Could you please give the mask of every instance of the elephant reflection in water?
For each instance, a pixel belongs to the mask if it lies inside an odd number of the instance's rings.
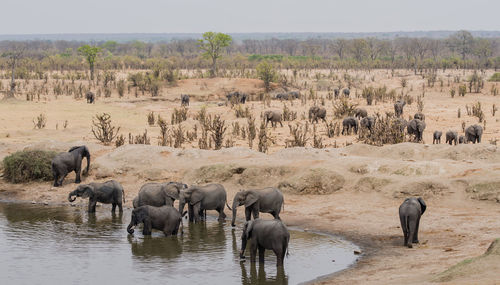
[[[182,238],[174,238],[156,237],[146,236],[141,240],[135,238],[131,235],[127,235],[127,239],[130,244],[133,256],[138,257],[159,257],[169,259],[177,258],[181,256],[183,250],[182,245]]]
[[[216,222],[204,222],[200,223],[189,223],[188,228],[188,233],[185,237],[184,242],[187,247],[195,251],[202,250],[217,248],[220,245],[225,243],[226,238],[224,228],[224,224]]]
[[[122,225],[123,216],[123,212],[119,212],[118,214],[113,212],[110,218],[109,216],[103,216],[98,217],[97,218],[96,213],[88,213],[88,224],[90,227],[102,230],[106,229],[121,229]],[[82,216],[78,216],[82,219],[84,217]]]
[[[288,277],[285,273],[284,266],[276,267],[276,276],[267,276],[265,270],[265,266],[262,262],[257,265],[256,263],[250,263],[250,276],[248,276],[247,270],[245,266],[245,261],[240,261],[241,275],[241,284],[245,285],[268,284],[284,284],[288,284]],[[232,247],[233,253],[238,255],[239,253],[237,242],[236,234],[234,229],[232,229]],[[256,270],[258,265],[258,271]]]

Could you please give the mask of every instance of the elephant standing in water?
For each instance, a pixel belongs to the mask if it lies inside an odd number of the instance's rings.
[[[189,221],[200,222],[200,214],[207,210],[217,210],[219,214],[219,221],[224,221],[225,217],[224,208],[227,204],[227,195],[223,186],[219,184],[209,184],[204,186],[191,186],[187,189],[180,192],[179,197],[179,212],[182,213],[186,202],[188,205]]]
[[[412,248],[412,243],[419,243],[418,236],[419,225],[420,219],[426,209],[426,205],[424,201],[421,197],[417,198],[411,197],[413,198],[407,198],[401,205],[399,209],[399,214],[401,225],[402,230],[404,235],[404,246],[409,246],[407,247]]]
[[[284,257],[287,252],[290,235],[286,227],[281,220],[273,219],[275,220],[268,220],[256,219],[251,221],[247,221],[244,226],[241,239],[242,239],[242,243],[240,253],[240,257],[241,259],[245,258],[244,254],[248,240],[250,239],[250,259],[252,263],[255,263],[257,250],[259,251],[259,263],[264,263],[265,249],[273,250],[277,257],[277,267],[283,266]]]
[[[85,157],[87,161],[87,165],[86,170],[84,174],[89,172],[90,162],[90,152],[86,146],[74,146],[67,152],[57,154],[52,160],[51,165],[54,178],[54,187],[62,186],[62,182],[69,172],[75,171],[76,176],[75,183],[81,183],[80,173],[81,175],[81,166],[83,158]]]
[[[251,219],[252,214],[255,219],[259,218],[259,212],[272,214],[275,219],[280,219],[279,215],[282,207],[284,204],[284,200],[283,195],[279,189],[271,187],[262,189],[244,190],[237,192],[233,199],[232,208],[232,220],[231,224],[234,228],[238,206],[245,205],[245,215],[246,221],[252,220]]]
[[[122,206],[122,202],[125,203],[125,196],[123,188],[120,183],[114,180],[112,180],[102,183],[94,183],[79,185],[76,190],[69,193],[68,198],[68,202],[74,202],[76,199],[76,197],[89,198],[88,211],[92,213],[96,211],[96,203],[99,202],[105,204],[112,204],[112,211],[114,214],[116,206],[118,206],[120,212],[123,212]]]
[[[182,234],[182,216],[175,208],[168,206],[156,207],[147,205],[145,206],[140,206],[132,211],[130,224],[128,225],[127,230],[128,234],[133,234],[135,226],[141,223],[144,223],[143,231],[143,235],[151,235],[152,229],[163,231],[166,236],[173,235],[177,235],[180,226]]]
[[[187,188],[187,185],[182,183],[176,182],[169,182],[167,183],[148,183],[143,185],[140,189],[137,197],[133,201],[133,207],[136,208],[141,206],[148,205],[159,207],[166,205],[173,207],[174,201],[179,199],[179,194],[181,190]]]

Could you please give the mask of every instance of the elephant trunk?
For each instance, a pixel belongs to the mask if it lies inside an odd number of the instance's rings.
[[[243,233],[242,238],[242,243],[240,253],[240,258],[243,259],[245,258],[244,254],[246,247],[247,242],[247,238],[245,234],[246,233]]]
[[[232,227],[235,227],[235,221],[237,213],[237,202],[233,202],[232,213],[232,219],[231,223]]]
[[[70,202],[74,202],[76,200],[76,196],[72,191],[68,196],[68,201]],[[75,196],[74,197],[74,198],[71,197]]]
[[[179,212],[183,217],[183,210],[185,206],[185,202],[183,201],[179,201]]]
[[[88,175],[89,174],[90,160],[90,153],[87,153],[86,158],[87,162],[86,173],[85,175]]]
[[[134,232],[135,224],[134,226],[133,221],[131,221],[127,228],[127,232],[130,234],[133,234]]]

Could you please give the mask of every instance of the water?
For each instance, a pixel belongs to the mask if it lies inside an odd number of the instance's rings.
[[[258,263],[252,265],[249,260],[249,251],[245,251],[246,261],[240,262],[238,253],[241,242],[241,223],[234,230],[228,222],[222,224],[210,217],[206,223],[192,224],[184,223],[184,235],[176,237],[164,237],[163,233],[154,231],[152,237],[144,237],[140,228],[132,235],[127,235],[126,228],[130,220],[130,210],[126,210],[123,215],[111,215],[109,207],[97,207],[97,214],[87,214],[86,208],[5,203],[0,202],[0,284],[85,284],[97,282],[96,284],[121,284],[162,282],[166,284],[299,284],[327,275],[346,268],[357,260],[352,251],[358,249],[355,245],[328,235],[319,234],[290,229],[289,257],[285,259],[284,269],[278,271],[275,265],[276,258],[272,251],[266,251],[265,266]]]

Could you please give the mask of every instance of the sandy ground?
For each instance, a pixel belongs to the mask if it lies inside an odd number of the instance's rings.
[[[187,130],[196,124],[195,113],[205,105],[209,114],[222,114],[228,125],[237,121],[244,125],[247,119],[237,119],[230,107],[216,105],[222,101],[224,93],[239,86],[249,93],[261,91],[260,81],[244,79],[193,79],[178,82],[178,86],[165,89],[157,101],[147,97],[100,98],[92,105],[68,96],[44,96],[40,101],[28,102],[21,100],[0,102],[0,159],[15,151],[30,148],[65,151],[74,145],[86,144],[92,153],[91,172],[84,182],[115,179],[124,185],[128,207],[143,183],[151,181],[182,181],[189,184],[220,183],[225,186],[230,200],[239,189],[277,186],[285,192],[285,212],[281,215],[287,224],[341,235],[361,246],[363,251],[356,266],[317,283],[326,284],[412,284],[433,283],[438,274],[463,260],[483,254],[494,239],[500,237],[500,153],[497,147],[487,142],[500,136],[500,124],[489,110],[498,99],[489,94],[490,82],[484,89],[483,94],[469,94],[462,98],[450,98],[447,87],[427,90],[424,98],[427,127],[424,137],[426,143],[432,142],[432,130],[461,129],[461,122],[476,123],[478,118],[466,116],[465,105],[481,101],[484,107],[487,123],[482,144],[453,146],[406,143],[379,147],[357,144],[355,136],[342,136],[323,140],[327,146],[355,143],[347,147],[322,149],[304,148],[284,149],[284,141],[289,138],[288,126],[271,129],[275,142],[267,155],[248,148],[247,141],[235,136],[235,147],[215,151],[198,150],[196,141],[184,144],[182,149],[155,146],[159,128],[147,124],[146,116],[151,110],[169,120],[173,107],[179,107],[179,93],[193,94],[188,119],[183,125]],[[70,174],[61,188],[52,188],[50,182],[15,185],[0,181],[0,198],[5,199],[68,204],[66,195],[76,187]],[[107,111],[123,134],[140,134],[147,128],[152,146],[126,144],[119,148],[99,144],[90,131],[92,115]],[[412,249],[403,248],[402,232],[399,225],[398,206],[407,196],[423,196],[429,207],[421,222],[420,235],[421,244]],[[492,272],[500,260],[496,259],[477,268],[476,275],[454,276],[446,282],[450,284],[470,284],[472,276],[475,284],[500,284],[500,275]],[[390,78],[387,71],[377,71],[374,86],[385,84],[391,88],[397,88],[399,79]],[[369,113],[393,110],[391,101],[367,107],[362,99],[352,99],[368,109]],[[34,131],[32,119],[41,113],[47,114],[47,128]],[[257,118],[267,108],[260,102],[250,102],[246,105]],[[290,108],[304,115],[313,101],[304,106],[297,99]],[[420,86],[421,77],[410,76],[409,85]],[[405,110],[405,117],[417,111],[415,103]],[[273,101],[270,108],[283,109],[283,102]],[[457,108],[462,108],[462,119],[456,119]],[[67,128],[62,127],[65,120],[69,120]],[[331,110],[331,102],[327,101],[327,109]]]

